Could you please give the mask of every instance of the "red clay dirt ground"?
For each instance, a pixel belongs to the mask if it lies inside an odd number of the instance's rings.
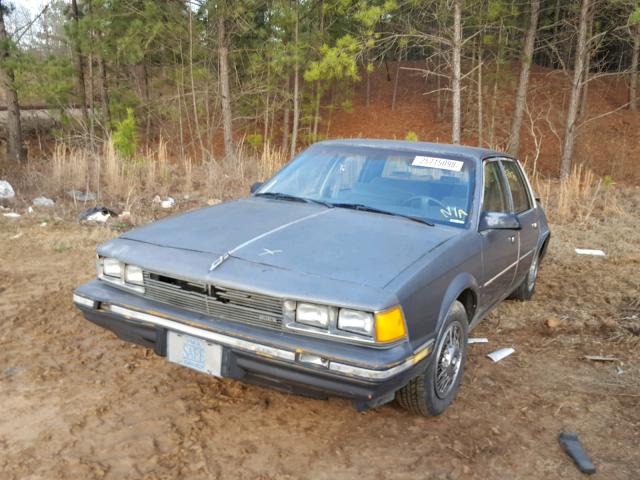
[[[485,320],[472,335],[489,337],[489,345],[472,345],[460,393],[453,407],[440,417],[430,419],[409,415],[394,403],[360,414],[343,400],[319,401],[288,395],[230,380],[214,379],[169,363],[143,348],[132,346],[84,320],[71,303],[74,286],[94,276],[94,245],[114,235],[108,228],[75,225],[71,207],[58,205],[53,213],[40,211],[16,220],[0,216],[0,409],[0,479],[172,478],[313,479],[433,479],[582,478],[557,442],[560,431],[577,431],[599,470],[596,479],[640,479],[640,359],[638,353],[640,327],[638,213],[638,190],[622,190],[620,203],[631,213],[597,219],[583,225],[557,226],[533,302],[506,302]],[[484,354],[502,346],[513,346],[517,353],[494,365]],[[605,248],[608,258],[579,257],[573,253],[573,246]],[[614,355],[618,362],[598,363],[584,360],[585,354]]]

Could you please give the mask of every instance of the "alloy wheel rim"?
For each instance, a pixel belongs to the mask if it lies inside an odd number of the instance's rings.
[[[462,328],[458,321],[450,324],[443,334],[443,339],[438,349],[435,382],[435,389],[436,395],[440,398],[445,398],[450,392],[455,384],[461,368],[462,363],[463,347],[462,343],[463,335]]]

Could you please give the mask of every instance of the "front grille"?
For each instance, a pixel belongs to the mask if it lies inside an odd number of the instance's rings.
[[[186,281],[163,275],[144,271],[145,297],[174,306],[220,319],[279,329],[282,323],[282,300],[269,296],[195,282]]]

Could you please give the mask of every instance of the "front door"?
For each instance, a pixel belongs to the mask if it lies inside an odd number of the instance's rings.
[[[500,300],[511,288],[518,263],[519,241],[517,230],[501,230],[497,229],[479,232],[482,238],[483,277],[481,283],[481,294],[482,304],[487,307]],[[510,211],[509,199],[500,163],[496,160],[489,160],[484,163],[484,186],[482,212],[495,212],[506,213]]]

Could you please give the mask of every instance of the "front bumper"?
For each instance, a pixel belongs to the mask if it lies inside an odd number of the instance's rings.
[[[332,396],[350,399],[359,410],[376,407],[393,399],[396,391],[426,367],[432,341],[412,351],[407,341],[385,349],[340,343],[230,322],[225,322],[140,297],[95,280],[78,288],[74,294],[74,302],[88,320],[113,332],[121,339],[153,349],[157,355],[166,356],[167,331],[174,331],[201,338],[224,347],[222,376],[271,387],[286,392],[321,398]]]

